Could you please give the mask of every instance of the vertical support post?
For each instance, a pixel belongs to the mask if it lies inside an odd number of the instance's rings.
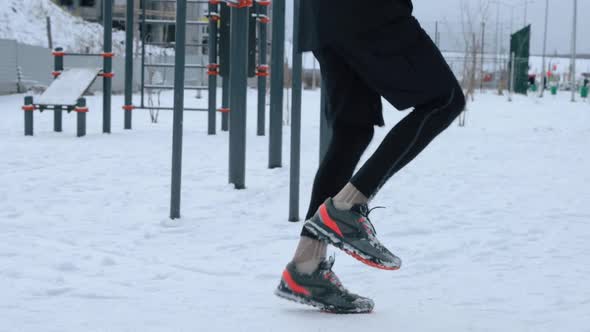
[[[246,136],[247,83],[248,77],[248,38],[249,8],[252,4],[247,0],[237,0],[231,4],[231,32],[230,42],[231,46],[230,63],[230,107],[231,111],[230,122],[230,180],[234,185],[235,189],[245,189]]]
[[[127,0],[126,9],[126,20],[125,57],[125,67],[124,104],[123,108],[124,110],[124,129],[128,130],[132,129],[132,117],[133,103],[132,99],[133,79],[133,47],[134,25],[134,0]]]
[[[515,76],[516,78],[515,70],[516,66],[515,64],[516,60],[516,56],[515,52],[511,52],[511,60],[510,77],[509,96],[508,101],[512,102],[512,97],[514,92],[515,82]]]
[[[88,111],[85,98],[80,98],[77,100],[77,104],[75,110],[75,111],[77,115],[77,137],[82,137],[86,135],[86,114]]]
[[[544,96],[545,86],[545,81],[547,80],[546,59],[546,52],[547,42],[548,26],[549,4],[549,0],[546,0],[545,9],[545,21],[544,32],[543,49],[542,62],[541,73],[542,71],[541,79],[539,97],[543,97]]]
[[[294,0],[293,33],[292,70],[292,99],[291,122],[291,140],[290,163],[290,189],[289,212],[289,221],[294,222],[299,221],[300,181],[301,134],[302,80],[302,54],[299,50],[300,10],[301,0]]]
[[[222,108],[223,110],[227,110],[229,109],[229,105],[230,93],[229,94],[230,84],[229,77],[227,76],[222,79]],[[222,120],[221,126],[221,130],[224,131],[229,131],[229,120],[230,116],[229,112],[228,112],[222,112],[221,122]]]
[[[331,136],[331,132],[328,121],[327,117],[326,117],[329,105],[329,102],[326,95],[326,90],[324,81],[322,78],[321,89],[321,98],[320,105],[321,109],[320,114],[320,146],[319,157],[320,165],[327,152],[330,142]]]
[[[64,69],[64,55],[63,48],[59,47],[55,49],[53,54],[54,56],[54,70],[53,74],[54,78],[56,80]],[[54,132],[62,132],[62,106],[54,106]]]
[[[103,0],[104,7],[103,11],[104,43],[103,66],[103,133],[111,133],[111,109],[112,87],[112,22],[113,0]]]
[[[51,18],[52,17],[48,16],[46,18],[46,24],[48,43],[48,47],[51,51],[53,48],[52,31]]]
[[[267,5],[264,5],[258,1],[258,21],[259,31],[258,35],[259,45],[259,51],[258,84],[258,101],[257,136],[265,136],[266,110],[266,93],[268,72],[267,55],[267,25],[269,22],[267,9]]]
[[[219,58],[222,81],[222,102],[221,131],[229,131],[229,123],[230,113],[228,112],[229,108],[230,90],[230,79],[229,75],[230,71],[229,51],[230,47],[230,29],[231,11],[225,2],[221,2],[220,7],[220,19],[221,21],[219,35],[220,33],[219,44]]]
[[[484,78],[485,70],[484,66],[485,52],[485,22],[482,22],[482,26],[481,47],[481,65],[480,84],[480,88],[481,92],[483,92]]]
[[[34,112],[33,97],[31,96],[25,96],[24,101],[23,112],[24,110],[24,132],[25,136],[33,136],[33,118]]]
[[[187,0],[178,0],[176,4],[176,20],[175,55],[174,98],[173,123],[172,169],[171,190],[171,198],[170,219],[180,219],[181,187],[182,161],[183,120],[184,100],[186,41],[186,18]]]
[[[141,78],[140,104],[140,108],[145,108],[145,72],[146,42],[147,38],[146,9],[147,6],[146,1],[148,0],[141,0],[142,12],[142,16],[140,32],[141,42],[141,72],[140,74]]]
[[[285,42],[285,0],[273,0],[272,19],[273,24],[272,31],[272,37],[271,70],[272,68],[271,83],[269,125],[269,169],[282,167],[282,133],[283,111],[284,70],[283,65],[285,49],[284,40]]]
[[[571,102],[576,102],[576,91],[577,93],[576,84],[576,58],[577,48],[576,44],[577,40],[577,0],[574,0],[573,26],[572,33],[572,39],[571,62]]]
[[[216,135],[217,99],[217,78],[218,74],[217,49],[218,23],[219,19],[218,8],[218,4],[214,2],[209,2],[209,11],[208,15],[209,23],[208,51],[209,55],[208,82],[208,135]]]
[[[438,21],[435,21],[435,45],[439,48],[440,48],[439,39],[439,26]]]

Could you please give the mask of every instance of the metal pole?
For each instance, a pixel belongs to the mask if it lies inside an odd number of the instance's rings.
[[[439,41],[439,34],[438,21],[435,21],[435,43],[438,48],[440,48]]]
[[[571,102],[575,102],[576,100],[576,60],[577,46],[576,48],[577,36],[577,0],[574,0],[573,26],[572,35],[572,39],[571,62]]]
[[[516,56],[515,52],[512,52],[511,55],[511,60],[510,79],[509,96],[508,101],[512,102],[512,97],[514,92],[515,78],[515,66]]]
[[[229,99],[230,95],[229,92],[230,84],[229,77],[227,76],[222,78],[222,109],[226,110],[229,109]],[[222,121],[221,126],[221,130],[224,131],[229,131],[229,113],[223,111],[221,121]]]
[[[231,112],[230,121],[230,154],[231,158],[230,171],[230,180],[234,185],[235,189],[245,189],[246,134],[247,83],[248,77],[248,39],[249,7],[252,5],[246,0],[236,0],[237,3],[233,5],[231,9],[230,40],[231,47],[230,60],[230,108]]]
[[[75,110],[77,114],[77,137],[82,137],[86,135],[86,113],[88,112],[88,108],[86,106],[86,99],[84,98],[80,98],[77,100],[77,104]]]
[[[527,18],[528,12],[529,0],[524,0],[524,26],[526,27]]]
[[[500,9],[500,3],[496,1],[497,9],[496,23],[495,42],[495,64],[494,75],[498,90],[499,90],[500,84],[500,75],[498,74],[499,70],[499,31]]]
[[[52,31],[51,18],[52,17],[48,16],[46,18],[46,25],[48,42],[48,46],[51,51],[53,48]]]
[[[299,50],[299,30],[300,4],[301,0],[294,0],[293,34],[292,69],[292,100],[291,123],[291,140],[290,163],[290,189],[289,212],[289,221],[294,222],[299,221],[300,177],[301,138],[301,115],[302,93],[302,54]]]
[[[484,76],[485,71],[484,67],[485,47],[485,22],[482,22],[482,27],[481,46],[481,65],[480,84],[480,89],[483,93]]]
[[[217,79],[218,75],[217,48],[218,22],[219,21],[218,4],[210,1],[209,6],[209,34],[208,39],[209,65],[208,72],[209,76],[208,87],[208,135],[216,135],[217,101]]]
[[[34,110],[35,108],[33,104],[33,97],[31,96],[25,96],[24,101],[24,105],[23,109],[24,113],[24,128],[25,136],[33,136],[33,132]]]
[[[176,6],[176,15],[175,58],[174,93],[173,128],[172,163],[171,196],[170,218],[175,219],[180,218],[181,186],[182,162],[183,121],[185,72],[186,40],[186,14],[187,0],[178,0]]]
[[[64,70],[64,57],[63,48],[59,47],[54,49],[54,79],[58,78],[60,73]],[[62,105],[54,105],[54,132],[62,132]]]
[[[221,131],[229,131],[229,122],[230,114],[226,111],[229,110],[230,88],[230,80],[229,73],[231,69],[229,63],[229,49],[230,29],[231,11],[225,2],[221,2],[220,9],[220,20],[221,20],[219,45],[220,53],[220,67],[222,74],[222,105],[221,107],[224,112],[222,112],[221,121]]]
[[[545,67],[546,65],[546,52],[547,42],[548,24],[549,4],[549,0],[546,0],[545,17],[544,37],[543,46],[542,63],[542,67],[541,84],[539,97],[543,97],[544,95],[545,86],[546,74],[547,71]]]
[[[132,117],[133,103],[132,99],[133,79],[133,47],[134,25],[134,7],[133,0],[127,0],[126,9],[126,22],[125,61],[125,83],[124,90],[125,88],[124,105],[123,107],[124,111],[124,129],[128,130],[132,129]]]
[[[104,7],[103,10],[104,43],[103,68],[103,133],[111,133],[111,109],[112,87],[112,20],[113,0],[103,0]]]
[[[277,168],[282,167],[282,138],[283,104],[284,74],[283,64],[285,52],[285,0],[273,0],[272,19],[273,24],[272,31],[272,48],[271,65],[272,73],[271,78],[269,134],[269,168]]]
[[[259,136],[265,136],[266,108],[267,70],[268,66],[267,61],[267,31],[268,17],[267,6],[258,3],[258,11],[259,33],[258,40],[259,38],[259,68],[264,69],[263,73],[259,72],[258,83],[258,111],[257,134]]]
[[[140,107],[143,108],[145,107],[145,62],[146,50],[145,45],[147,37],[146,13],[147,1],[149,0],[141,0],[142,12],[142,19],[140,32],[141,40],[141,80],[140,103]]]

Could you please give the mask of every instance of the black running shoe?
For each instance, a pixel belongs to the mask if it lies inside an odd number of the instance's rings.
[[[386,270],[398,270],[401,266],[401,259],[397,257],[384,246],[379,241],[376,237],[376,232],[371,222],[368,217],[370,211],[366,205],[356,205],[350,210],[345,211],[336,209],[331,198],[321,205],[317,213],[309,220],[305,223],[304,227],[322,240],[327,242],[342,250],[362,262],[370,266]]]
[[[299,303],[316,307],[323,311],[341,314],[364,313],[370,313],[374,307],[374,302],[370,299],[353,294],[347,291],[342,285],[335,273],[331,270],[334,263],[334,258],[332,257],[328,260],[323,262],[315,272],[311,274],[304,274],[297,272],[294,263],[290,263],[283,272],[281,281],[275,292],[276,295],[282,298]]]

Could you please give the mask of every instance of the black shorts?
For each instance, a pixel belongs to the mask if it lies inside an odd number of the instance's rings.
[[[344,42],[333,43],[313,53],[319,61],[328,105],[326,109],[328,120],[333,127],[340,124],[352,126],[380,126],[384,124],[382,111],[381,96],[397,109],[402,110],[426,104],[435,99],[448,95],[455,89],[461,89],[458,82],[439,50],[414,17],[404,17]]]

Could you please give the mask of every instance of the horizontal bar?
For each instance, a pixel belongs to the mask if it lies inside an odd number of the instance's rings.
[[[171,85],[151,85],[147,84],[143,86],[146,89],[156,89],[169,90],[173,90],[175,86]],[[184,89],[187,90],[206,90],[209,88],[206,86],[185,86]]]
[[[74,53],[66,52],[65,51],[64,56],[90,56],[99,57],[103,57],[103,54],[101,53]]]
[[[143,66],[148,67],[155,67],[170,68],[174,68],[176,64],[172,63],[153,63],[151,64],[146,64]],[[187,68],[204,69],[208,67],[205,65],[191,64],[187,64],[186,63],[185,68]]]
[[[146,110],[166,110],[166,111],[175,109],[172,107],[137,107],[133,110],[141,109]],[[204,111],[202,112],[208,111],[208,109],[200,108],[196,108],[184,107],[186,108],[182,108],[186,111]]]
[[[207,0],[187,0],[187,3],[194,4],[203,4],[207,3],[208,5],[209,1]],[[159,2],[163,3],[168,2],[174,2],[172,3],[178,2],[175,0],[151,0],[151,2]]]
[[[177,44],[174,42],[146,42],[145,45],[147,46],[151,45],[156,46],[164,46],[173,47]],[[207,44],[197,43],[186,43],[186,46],[189,47],[200,47],[207,46]]]
[[[153,19],[152,19],[146,19],[145,22],[147,24],[176,24],[176,21],[174,20]],[[204,22],[198,21],[187,21],[186,24],[189,25],[209,25],[209,21],[202,21]]]

